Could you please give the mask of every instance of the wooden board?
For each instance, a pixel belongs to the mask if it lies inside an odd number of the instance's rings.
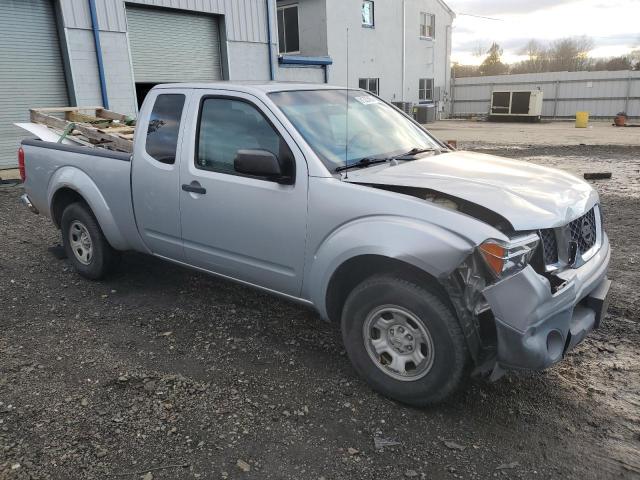
[[[83,136],[91,144],[125,152],[131,153],[133,149],[133,135],[135,130],[134,126],[123,125],[119,122],[132,120],[125,115],[98,107],[56,107],[52,108],[46,108],[30,109],[31,122],[42,124],[59,131],[64,131],[71,123],[75,124],[73,130],[70,134]],[[65,119],[58,118],[52,113],[64,113]],[[86,113],[92,111],[94,115]],[[117,119],[118,123],[114,123]]]

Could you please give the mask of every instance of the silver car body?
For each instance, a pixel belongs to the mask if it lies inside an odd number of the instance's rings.
[[[595,207],[598,216],[597,247],[582,263],[558,270],[563,285],[554,291],[547,278],[530,266],[501,281],[482,287],[482,294],[495,318],[498,344],[494,367],[544,368],[556,362],[599,323],[608,283],[606,276],[610,255],[608,239],[601,226],[597,194],[591,186],[570,174],[530,164],[471,152],[455,151],[403,163],[384,164],[340,174],[330,172],[267,94],[282,90],[312,90],[334,88],[322,85],[294,84],[217,83],[157,86],[149,93],[140,112],[132,156],[110,152],[34,141],[24,141],[27,173],[26,199],[35,209],[59,222],[55,199],[71,190],[83,198],[93,211],[108,241],[115,249],[139,251],[260,288],[314,306],[322,318],[336,320],[329,301],[333,281],[342,267],[359,258],[384,258],[407,265],[440,282],[451,297],[477,362],[480,358],[473,307],[464,303],[450,280],[487,238],[508,242],[508,235],[480,215],[469,215],[452,206],[396,191],[405,187],[444,195],[454,202],[468,202],[509,221],[515,231],[529,234],[546,228],[561,231]],[[263,112],[292,150],[296,164],[295,184],[289,185],[196,169],[193,164],[198,108],[203,95],[244,98]],[[154,99],[161,93],[180,93],[186,96],[175,165],[156,163],[145,151],[145,136]],[[196,181],[207,189],[207,196],[183,191],[179,185]]]

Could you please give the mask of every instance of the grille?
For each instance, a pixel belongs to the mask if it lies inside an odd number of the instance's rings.
[[[582,255],[595,245],[596,241],[596,219],[594,209],[591,209],[583,216],[573,221],[569,225],[569,232],[571,240],[577,242],[579,253]]]
[[[571,257],[569,242],[575,242],[577,246],[577,250],[574,257],[578,260],[577,267],[589,259],[584,254],[597,244],[598,226],[596,222],[598,218],[594,207],[581,217],[562,227],[554,229],[540,229],[539,234],[541,241],[543,262],[548,269],[556,269],[558,265],[566,263],[566,258]],[[576,262],[574,264],[570,266],[576,266]]]
[[[540,232],[542,243],[544,259],[544,263],[547,265],[551,265],[558,262],[558,250],[556,237],[555,233],[553,229],[541,229]]]

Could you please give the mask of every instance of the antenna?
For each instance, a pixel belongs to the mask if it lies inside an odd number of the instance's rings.
[[[347,25],[346,32],[346,112],[345,125],[346,129],[345,134],[345,167],[348,166],[348,153],[349,131],[349,28]],[[348,170],[345,170],[345,179],[349,178],[348,177]]]

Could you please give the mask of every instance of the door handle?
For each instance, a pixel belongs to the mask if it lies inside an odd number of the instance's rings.
[[[182,190],[187,192],[201,194],[206,194],[206,189],[199,184],[199,183],[194,181],[190,184],[183,184],[182,186]]]

